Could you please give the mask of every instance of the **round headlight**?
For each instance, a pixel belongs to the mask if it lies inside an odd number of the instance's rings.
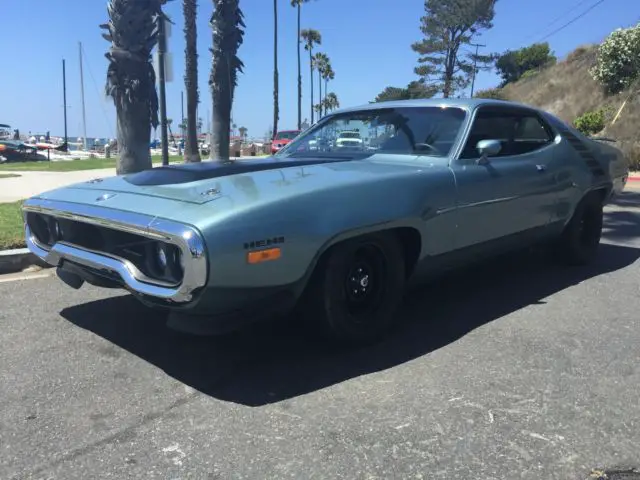
[[[54,221],[54,230],[56,237],[57,238],[61,238],[63,237],[63,233],[62,228],[59,222],[57,221],[58,220]]]
[[[181,269],[184,273],[185,270],[185,260],[181,250],[177,249],[176,252],[177,259]]]
[[[160,266],[163,270],[167,268],[168,262],[168,261],[165,249],[162,245],[158,245],[157,250],[157,256],[158,262]]]

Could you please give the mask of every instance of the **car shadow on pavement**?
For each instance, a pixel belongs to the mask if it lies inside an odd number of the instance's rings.
[[[588,279],[627,267],[640,258],[640,248],[603,243],[597,261],[588,267],[561,267],[535,253],[510,255],[502,259],[473,266],[444,277],[408,297],[400,314],[398,329],[386,339],[373,346],[357,349],[338,349],[315,337],[293,318],[256,325],[236,333],[218,337],[197,337],[178,333],[167,328],[161,315],[145,308],[129,294],[67,308],[61,312],[63,317],[162,369],[170,376],[214,398],[250,406],[265,405],[312,392],[352,378],[393,367],[447,346],[477,328],[527,306],[544,303],[545,298]],[[612,212],[613,218],[607,214],[607,224],[616,237],[640,237],[640,220],[630,224],[626,218],[617,218],[620,212]]]

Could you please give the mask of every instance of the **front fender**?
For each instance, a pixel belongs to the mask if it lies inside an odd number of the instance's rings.
[[[254,288],[292,284],[305,281],[323,253],[337,243],[356,236],[376,231],[406,227],[415,229],[422,235],[422,255],[434,252],[434,244],[427,239],[425,233],[432,225],[436,228],[455,209],[449,208],[455,203],[455,186],[452,174],[444,169],[442,175],[405,177],[368,182],[354,186],[329,188],[313,191],[237,213],[203,231],[209,248],[210,270],[210,287],[241,287]],[[247,263],[247,253],[253,249],[268,248],[271,246],[281,248],[281,257],[276,260],[253,264]],[[442,231],[442,243],[453,244],[446,238],[453,230]]]

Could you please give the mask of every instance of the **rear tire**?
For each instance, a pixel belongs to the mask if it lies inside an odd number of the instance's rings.
[[[405,263],[402,248],[399,240],[395,235],[388,233],[376,233],[348,240],[332,247],[316,268],[308,293],[307,314],[314,323],[340,343],[355,344],[367,344],[376,341],[389,331],[394,324],[395,316],[403,300],[405,277]]]
[[[565,228],[559,240],[557,252],[562,263],[570,265],[585,265],[591,263],[596,257],[601,237],[603,225],[603,205],[601,199],[598,194],[594,192],[587,195],[578,205],[571,219]]]

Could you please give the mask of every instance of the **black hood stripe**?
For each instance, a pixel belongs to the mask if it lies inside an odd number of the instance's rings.
[[[321,164],[351,161],[351,158],[319,158],[291,159],[268,157],[263,159],[244,161],[208,161],[159,167],[124,176],[124,180],[136,186],[156,186],[180,184],[212,179],[233,175],[285,168],[309,166]]]

